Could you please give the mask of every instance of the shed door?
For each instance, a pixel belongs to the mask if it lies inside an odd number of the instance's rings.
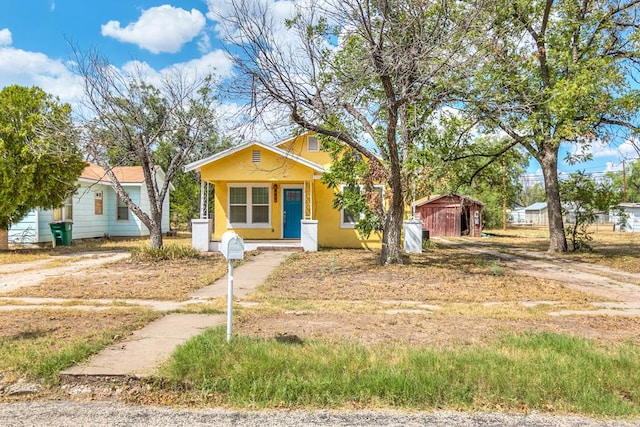
[[[283,238],[299,239],[301,235],[302,205],[302,189],[283,189],[283,196],[284,201],[283,206]]]

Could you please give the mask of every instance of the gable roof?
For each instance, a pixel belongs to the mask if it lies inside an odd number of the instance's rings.
[[[113,173],[115,174],[119,182],[124,185],[129,184],[143,184],[145,181],[144,172],[142,166],[117,166],[112,168]],[[94,182],[104,184],[112,184],[112,181],[105,171],[105,169],[98,165],[89,163],[82,172],[79,178],[81,180]],[[164,173],[160,167],[156,166],[161,178],[164,179]]]
[[[477,204],[484,207],[484,203],[466,196],[461,195],[454,193],[450,193],[448,194],[424,197],[417,200],[413,203],[413,206],[418,207],[430,203],[434,202],[445,197],[457,197],[472,204]]]
[[[141,167],[115,167],[112,169],[121,183],[140,183],[144,182],[144,175]],[[98,165],[94,164],[89,164],[82,172],[79,178],[86,180],[103,183],[110,183],[112,182],[110,178],[106,173],[105,169]]]
[[[256,146],[265,149],[283,157],[294,161],[310,168],[320,173],[326,172],[325,171],[324,167],[318,164],[279,148],[273,145],[265,144],[258,141],[249,141],[220,152],[201,160],[193,162],[185,166],[183,170],[188,171],[198,170],[208,164],[229,156],[245,149],[251,146]]]
[[[542,210],[547,208],[547,203],[545,202],[537,202],[530,205],[525,208],[525,211],[537,211]]]

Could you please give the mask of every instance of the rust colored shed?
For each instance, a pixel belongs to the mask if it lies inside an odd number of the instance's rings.
[[[482,211],[483,203],[465,196],[454,194],[448,194],[439,196],[427,197],[417,200],[414,204],[417,219],[421,221],[423,230],[429,230],[429,236],[454,237],[465,235],[473,237],[480,237],[482,228]]]

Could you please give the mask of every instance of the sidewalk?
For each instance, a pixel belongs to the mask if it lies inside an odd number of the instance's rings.
[[[226,323],[226,315],[170,314],[152,322],[136,332],[128,339],[108,347],[85,362],[61,372],[61,376],[123,376],[144,377],[153,373],[160,363],[167,359],[176,347],[208,328],[215,327]],[[241,298],[249,294],[268,277],[271,273],[292,252],[277,252],[267,251],[252,257],[240,266],[234,269],[234,298]],[[228,279],[227,275],[193,294],[190,299],[180,305],[186,305],[198,300],[223,297],[227,296]]]

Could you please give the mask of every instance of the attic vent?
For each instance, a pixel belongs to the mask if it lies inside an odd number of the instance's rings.
[[[253,150],[252,155],[252,162],[255,163],[260,163],[261,161],[261,154],[260,150]]]
[[[315,152],[319,151],[319,146],[318,139],[311,136],[307,138],[307,151],[311,152]]]

